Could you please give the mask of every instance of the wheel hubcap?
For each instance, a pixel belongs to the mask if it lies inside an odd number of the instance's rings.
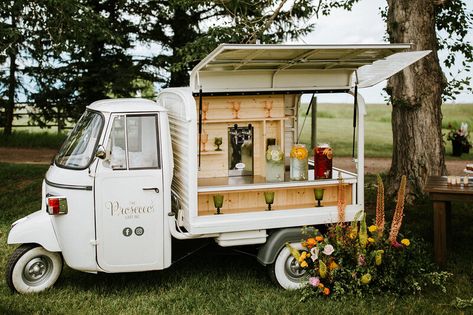
[[[50,258],[43,256],[39,257],[36,257],[29,261],[26,265],[23,271],[23,279],[27,284],[32,286],[39,285],[46,280],[51,273],[52,269],[52,262]]]
[[[306,270],[302,269],[297,261],[294,257],[291,256],[290,255],[286,261],[285,267],[286,275],[290,278],[294,280],[298,280],[306,274]]]

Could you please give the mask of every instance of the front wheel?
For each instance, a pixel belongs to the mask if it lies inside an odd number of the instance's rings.
[[[278,254],[274,263],[268,266],[268,271],[271,279],[285,289],[291,290],[298,289],[304,286],[309,276],[306,270],[300,267],[298,262],[291,254],[288,248],[285,245]],[[291,243],[290,245],[298,250],[304,249],[300,243]]]
[[[54,285],[62,271],[63,263],[60,253],[50,252],[38,245],[30,244],[24,244],[17,248],[10,257],[6,270],[6,280],[9,287],[14,291],[21,293],[34,293],[43,291]]]

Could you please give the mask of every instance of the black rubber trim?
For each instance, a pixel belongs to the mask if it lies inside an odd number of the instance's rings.
[[[350,89],[331,89],[327,90],[309,89],[305,89],[303,90],[284,90],[276,91],[272,90],[268,91],[231,91],[227,92],[223,91],[217,92],[207,92],[203,91],[201,94],[198,92],[194,92],[192,93],[194,97],[202,95],[203,96],[227,96],[250,95],[270,95],[293,94],[310,94],[315,93],[320,94],[329,93],[327,94],[338,93],[348,93]]]
[[[63,189],[80,190],[92,191],[92,186],[88,186],[72,185],[60,184],[52,182],[46,179],[45,180],[46,184],[50,186]]]

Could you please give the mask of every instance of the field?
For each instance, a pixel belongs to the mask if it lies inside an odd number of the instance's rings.
[[[334,154],[340,156],[350,156],[352,152],[353,122],[353,105],[347,104],[318,104],[317,133],[317,143],[329,143],[334,149]],[[391,106],[387,106],[378,104],[368,104],[365,119],[365,155],[368,157],[391,157],[392,151]],[[444,136],[448,133],[448,128],[449,124],[458,128],[461,122],[467,122],[471,130],[473,130],[473,104],[446,104],[442,106],[443,118],[442,126]],[[310,113],[302,131],[301,142],[306,143],[310,143]],[[452,148],[450,143],[444,137],[447,157],[451,155]],[[305,104],[300,111],[300,126],[307,110]],[[473,159],[473,152],[468,155],[462,155],[462,159]]]
[[[461,312],[455,306],[457,296],[463,300],[473,299],[473,249],[470,241],[473,235],[473,213],[468,206],[455,203],[449,256],[445,270],[452,272],[453,276],[446,285],[448,289],[447,294],[437,291],[428,290],[418,296],[398,296],[386,295],[363,299],[349,297],[341,301],[318,299],[301,302],[299,291],[285,291],[275,286],[267,276],[264,268],[257,263],[255,258],[228,250],[217,249],[215,245],[211,245],[163,271],[121,274],[86,274],[66,268],[55,287],[41,294],[27,295],[11,294],[4,279],[0,279],[0,313],[9,314],[292,314],[318,313],[323,314],[453,314]],[[5,245],[10,223],[40,208],[41,181],[47,166],[0,164],[0,268],[0,272],[4,273],[7,260],[15,247]],[[425,238],[427,247],[432,249],[432,215],[429,203],[422,202],[414,207],[407,208],[403,231]],[[368,211],[372,214],[373,190],[373,177],[369,177],[367,187]],[[473,313],[473,307],[461,310]],[[427,262],[433,257],[425,257]]]

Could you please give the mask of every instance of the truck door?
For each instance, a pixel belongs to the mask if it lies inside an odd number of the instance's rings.
[[[104,145],[108,157],[98,162],[95,181],[95,194],[97,257],[98,264],[105,272],[121,272],[163,269],[163,204],[162,191],[163,181],[161,168],[158,113],[134,115],[112,115],[109,125]]]

